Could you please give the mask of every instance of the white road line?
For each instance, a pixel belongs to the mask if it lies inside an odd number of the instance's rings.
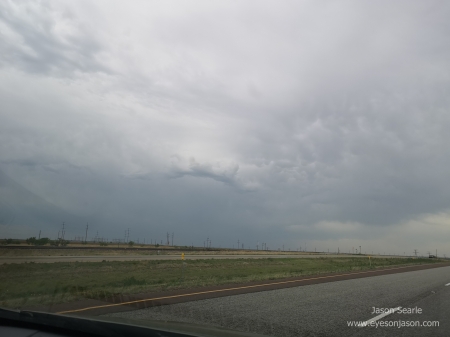
[[[362,327],[368,326],[371,322],[374,322],[395,312],[401,309],[401,307],[396,307],[398,308],[393,308],[384,313],[381,314],[366,321],[361,323],[357,326]]]
[[[450,283],[446,283],[448,284],[445,284],[445,286],[449,286],[450,284]]]

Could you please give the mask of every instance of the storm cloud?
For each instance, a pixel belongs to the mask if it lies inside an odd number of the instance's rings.
[[[337,3],[323,1],[241,2],[214,3],[209,1],[179,2],[86,2],[63,3],[55,1],[23,2],[6,1],[0,4],[0,162],[2,186],[0,215],[2,236],[32,236],[41,230],[53,238],[64,220],[69,235],[80,236],[87,221],[108,239],[121,238],[128,227],[134,237],[161,241],[167,232],[174,232],[180,244],[202,245],[207,236],[215,246],[232,247],[238,239],[249,247],[265,241],[271,249],[280,247],[346,250],[362,244],[369,251],[380,249],[393,253],[445,249],[450,233],[450,113],[450,5],[441,1],[345,1]],[[39,213],[26,205],[38,197],[40,201]]]

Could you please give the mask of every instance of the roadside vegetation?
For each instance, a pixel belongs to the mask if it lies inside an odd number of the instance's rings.
[[[57,249],[53,249],[44,247],[37,249],[14,249],[4,248],[0,249],[0,257],[28,257],[51,256],[125,256],[132,255],[136,256],[157,255],[157,250],[118,250],[113,248],[118,246],[117,245],[106,243],[99,242],[91,250],[89,246],[79,249],[68,249],[63,246]],[[99,250],[94,248],[98,247],[103,247],[110,248],[112,249]],[[176,252],[172,252],[178,255],[182,253],[178,251]],[[123,248],[128,247],[123,244]],[[161,250],[160,254],[162,254]]]
[[[25,241],[28,245],[32,245],[43,246],[51,243],[51,240],[48,238],[42,238],[36,239],[36,237],[31,237],[25,240]]]
[[[132,245],[126,244],[108,243],[103,243],[99,243],[87,245],[81,244],[78,249],[72,249],[68,247],[61,246],[57,249],[46,249],[47,247],[41,247],[34,249],[24,249],[4,248],[0,249],[0,256],[86,256],[103,256],[134,255],[138,256],[153,255],[180,255],[182,250],[190,255],[276,255],[320,255],[319,253],[299,252],[268,251],[240,250],[225,249],[215,250],[202,249],[192,250],[186,247],[172,247],[168,249],[165,247],[162,248],[158,245],[146,246],[133,243]],[[100,246],[109,248],[100,250],[94,249]]]
[[[15,239],[10,238],[8,239],[1,240],[1,244],[4,245],[8,245],[12,244],[13,245],[17,245],[21,243],[20,241]]]
[[[337,257],[366,257],[366,255],[340,253],[340,255],[333,253],[314,252],[282,251],[246,250],[228,249],[224,248],[214,249],[199,247],[194,248],[183,246],[172,246],[148,245],[138,244],[134,242],[131,244],[122,244],[101,242],[97,243],[83,243],[75,244],[66,242],[65,245],[59,245],[58,249],[54,249],[51,244],[38,247],[31,247],[28,249],[18,249],[3,246],[0,250],[0,257],[14,256],[21,257],[27,256],[31,257],[40,256],[112,256],[133,255],[137,256],[154,255],[180,255],[182,251],[190,255],[291,255]],[[387,258],[394,258],[397,256],[383,255],[374,255],[374,259],[381,256]],[[103,249],[95,249],[101,247]]]
[[[102,262],[40,263],[5,264],[0,265],[0,306],[18,308],[74,301],[87,298],[96,299],[104,299],[116,294],[129,294],[158,292],[168,290],[276,279],[324,273],[346,272],[396,266],[437,263],[442,261],[437,259],[389,258],[366,258],[345,257],[341,258],[270,258],[266,259],[210,260],[168,261],[154,260],[150,261]]]

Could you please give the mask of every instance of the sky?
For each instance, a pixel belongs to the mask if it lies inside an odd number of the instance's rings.
[[[0,11],[0,237],[56,236],[64,221],[67,237],[83,236],[88,222],[90,238],[124,239],[125,230],[130,229],[130,240],[165,241],[166,233],[174,233],[174,244],[202,246],[208,237],[215,247],[237,247],[237,242],[250,249],[265,243],[271,249],[350,251],[362,245],[362,253],[421,254],[433,251],[450,256],[450,67],[450,4],[445,1],[199,1],[107,1],[1,1]]]

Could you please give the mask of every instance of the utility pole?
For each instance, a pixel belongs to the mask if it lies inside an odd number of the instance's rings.
[[[38,239],[40,239],[41,234],[41,230],[39,231],[39,235]]]
[[[88,227],[88,222],[86,228],[85,240],[85,244],[87,241]]]
[[[359,249],[359,254],[361,254],[361,246],[359,246],[360,250]]]
[[[174,245],[174,241],[173,243],[174,239],[174,233],[172,233],[172,246]]]
[[[65,224],[63,221],[62,227],[62,231],[61,236],[62,236],[62,240],[64,240],[65,232]]]
[[[170,243],[170,235],[168,231],[167,233],[167,244],[169,247]]]

